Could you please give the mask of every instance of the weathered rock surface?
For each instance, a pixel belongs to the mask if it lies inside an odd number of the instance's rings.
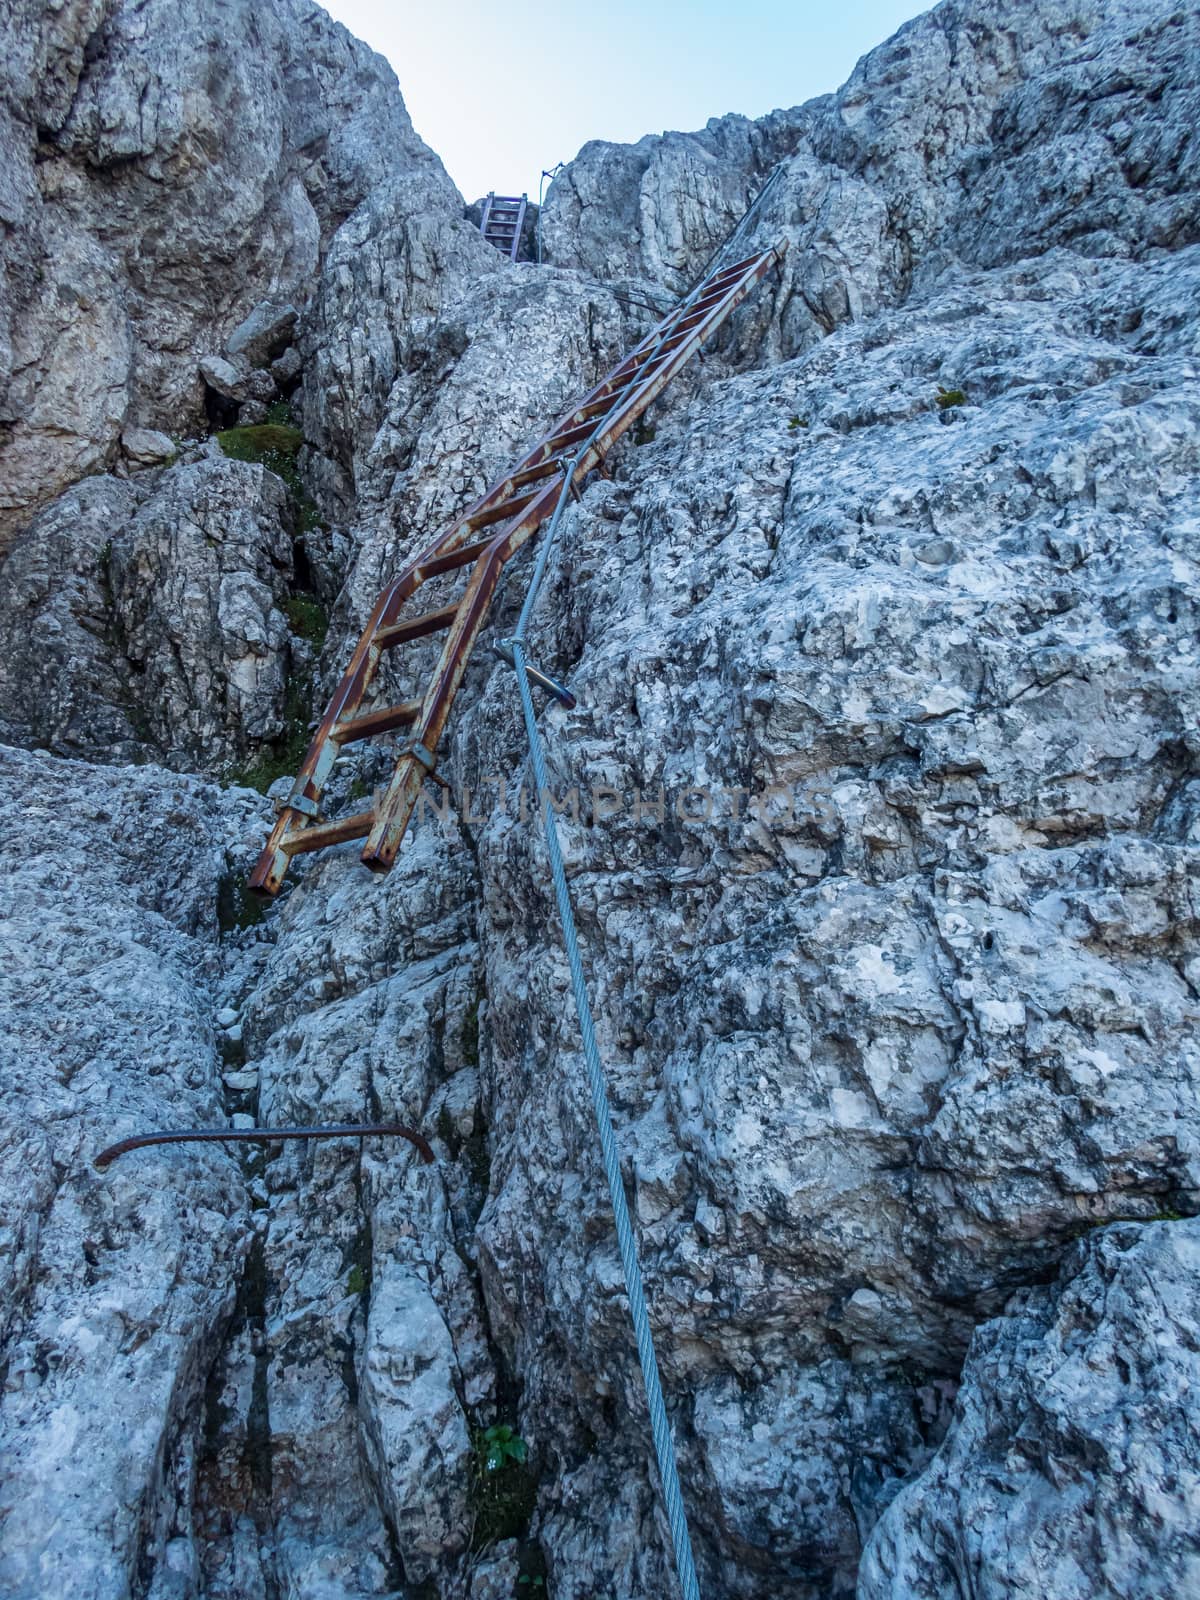
[[[298,547],[335,616],[320,672],[334,673],[380,580],[653,318],[645,307],[699,267],[773,160],[788,162],[758,238],[788,237],[788,260],[572,508],[535,623],[538,661],[573,682],[579,707],[542,713],[555,787],[582,793],[563,835],[706,1594],[737,1600],[903,1596],[1149,1594],[1189,1595],[1200,1547],[1188,1421],[1194,1228],[1200,1193],[1197,917],[1200,453],[1194,10],[1097,0],[994,6],[950,0],[866,59],[839,95],[751,124],[735,118],[626,150],[589,147],[556,187],[544,218],[555,267],[509,266],[380,148],[303,308],[281,278],[256,296],[298,305],[305,471],[334,527]],[[352,846],[294,864],[294,886],[267,922],[199,960],[196,1006],[220,1022],[228,1114],[276,1122],[394,1116],[424,1129],[439,1159],[427,1168],[405,1144],[290,1146],[244,1171],[249,1199],[189,1332],[209,1395],[203,1444],[170,1444],[151,1537],[130,1530],[105,1573],[140,1567],[149,1596],[491,1594],[539,1556],[554,1600],[672,1592],[640,1389],[541,842],[517,803],[526,751],[510,675],[481,654],[457,706],[441,764],[455,785],[444,824],[423,816],[389,879],[365,875]],[[112,519],[114,576],[154,689],[199,758],[273,703],[286,520],[261,469],[215,464],[233,566],[206,544],[208,468],[89,480],[45,513],[5,569],[53,648],[63,750],[92,724],[90,754],[127,750],[123,671],[90,643],[107,613],[88,553]],[[536,1507],[517,1550],[479,1552],[478,1430],[502,1419],[528,1440]],[[9,1486],[21,1573],[36,1571],[59,1502],[21,1463],[38,1435],[15,1411]],[[340,769],[331,800],[356,810],[390,766],[386,741]],[[16,756],[65,797],[94,795],[97,771]],[[54,1259],[38,1292],[65,1307],[75,1282]],[[254,682],[222,700],[221,676],[250,657]],[[147,1275],[174,1258],[156,1233],[138,1259]],[[523,587],[515,568],[493,615],[501,631]],[[68,1507],[83,1569],[94,1558],[81,1511]],[[240,622],[225,635],[219,603],[230,581]],[[1029,1536],[1001,1549],[1009,1509]],[[602,231],[588,196],[613,197]]]
[[[691,280],[778,160],[787,158],[786,174],[766,212],[761,234],[791,243],[775,301],[748,313],[760,328],[770,319],[769,346],[785,357],[811,345],[848,317],[859,319],[936,280],[949,262],[995,267],[1062,244],[1083,255],[1143,257],[1148,251],[1177,249],[1198,239],[1195,62],[1200,51],[1195,10],[1144,0],[1120,6],[1088,0],[1008,1],[984,9],[972,0],[946,0],[865,57],[838,93],[752,123],[741,117],[714,119],[702,133],[648,137],[633,146],[590,143],[551,186],[542,212],[543,243],[550,260],[612,277],[650,278],[672,286]]]
[[[981,1327],[972,1344],[950,1434],[925,1474],[896,1498],[868,1547],[858,1588],[861,1600],[978,1594],[982,1600],[1030,1592],[1077,1600],[1190,1595],[1200,1586],[1200,1469],[1191,1399],[1200,1380],[1196,1286],[1200,1265],[1200,1229],[1190,1220],[1108,1228],[1078,1251],[1058,1289],[1021,1291],[1004,1317]]]
[[[584,824],[567,827],[568,856],[647,1254],[663,1359],[696,1431],[684,1453],[702,1528],[721,1528],[717,1592],[813,1595],[851,1584],[857,1543],[901,1474],[936,1440],[970,1327],[1052,1266],[1081,1222],[1197,1207],[1197,1167],[1195,707],[1196,392],[1192,358],[1146,333],[1118,343],[1102,308],[1136,299],[1148,327],[1170,327],[1200,265],[1191,250],[1152,270],[1056,257],[979,277],[955,274],[923,302],[836,334],[805,359],[710,387],[638,453],[638,475],[592,488],[574,518],[538,642],[539,659],[569,675],[581,709],[545,716],[555,780],[584,790]],[[533,1416],[567,1440],[573,1415],[603,1438],[602,1405],[580,1400],[601,1378],[626,1416],[638,1398],[568,1015],[543,861],[526,828],[496,814],[480,832],[485,965],[503,1113],[481,1243]],[[474,785],[520,747],[507,683],[466,716],[462,779]],[[795,816],[734,821],[723,787],[761,791],[790,786]],[[755,1451],[756,1430],[794,1409],[794,1449]],[[586,791],[599,782],[626,797],[618,815],[588,827]],[[933,400],[939,379],[979,398],[946,426]],[[714,816],[689,823],[674,808],[693,785],[714,793]],[[584,1595],[586,1582],[551,1547],[555,1592]],[[668,791],[662,823],[632,803]]]
[[[7,8],[0,62],[0,216],[5,226],[0,305],[0,544],[25,523],[36,508],[76,479],[110,463],[123,426],[140,425],[186,433],[202,414],[203,390],[195,365],[263,301],[296,302],[312,295],[323,247],[360,202],[404,173],[407,192],[423,211],[459,218],[462,202],[436,159],[414,134],[390,68],[307,0],[276,0],[259,7],[237,1],[81,0],[64,8],[25,4]]]
[[[216,956],[217,881],[240,864],[266,809],[253,798],[152,769],[94,769],[0,747],[7,820],[0,844],[5,891],[0,988],[3,1076],[0,1262],[5,1381],[0,1413],[0,1589],[15,1598],[85,1591],[101,1600],[129,1595],[132,1575],[162,1562],[170,1532],[165,1509],[192,1478],[203,1432],[205,1380],[234,1304],[251,1235],[237,1163],[216,1149],[131,1155],[101,1176],[91,1158],[116,1139],[162,1126],[212,1123],[221,1114],[219,1064],[211,1018],[221,972]]]
[[[160,465],[170,462],[178,453],[173,441],[169,436],[159,431],[150,429],[131,428],[123,431],[121,438],[122,450],[128,458],[139,465]]]
[[[506,270],[501,256],[447,202],[451,217],[429,204],[422,172],[412,176],[402,168],[348,218],[332,240],[300,344],[305,370],[299,398],[305,435],[320,444],[322,454],[309,468],[323,502],[340,521],[352,519],[366,476],[362,459],[371,450],[393,387],[432,316],[471,278]]]
[[[73,488],[39,516],[10,552],[0,593],[0,625],[12,645],[0,660],[0,728],[6,738],[69,755],[131,759],[152,755],[174,765],[219,769],[284,731],[288,675],[306,665],[306,645],[291,636],[284,611],[293,575],[293,509],[283,481],[265,468],[216,456],[133,482],[96,476]]]

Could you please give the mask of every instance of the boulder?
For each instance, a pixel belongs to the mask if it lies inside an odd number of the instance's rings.
[[[170,436],[160,431],[140,428],[127,428],[122,432],[121,441],[124,454],[137,465],[160,465],[171,461],[177,453],[177,448]]]
[[[234,358],[242,357],[253,367],[263,367],[280,358],[292,344],[298,313],[294,305],[269,301],[259,304],[226,340],[225,347],[228,355]]]

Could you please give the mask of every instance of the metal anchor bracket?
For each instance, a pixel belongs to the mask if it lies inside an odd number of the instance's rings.
[[[397,759],[409,754],[425,769],[428,776],[441,787],[449,789],[450,785],[436,770],[436,757],[423,743],[415,739],[405,740],[397,752]]]
[[[574,709],[577,704],[577,699],[567,687],[527,662],[526,671],[530,680],[551,694],[567,709]],[[493,653],[499,658],[515,668],[515,662],[511,638],[493,642]]]
[[[570,494],[576,503],[582,503],[582,495],[578,486],[574,481],[573,475],[575,466],[576,458],[563,455],[558,458],[558,466],[564,477],[568,480]]]
[[[318,802],[311,799],[298,790],[292,793],[282,800],[277,807],[277,811],[281,812],[287,809],[295,810],[315,820],[320,820],[321,814]]]

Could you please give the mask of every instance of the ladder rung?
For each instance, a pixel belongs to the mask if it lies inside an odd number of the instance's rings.
[[[712,308],[693,308],[688,314],[673,325],[673,335],[691,330],[705,320]]]
[[[450,626],[457,615],[459,607],[457,602],[439,610],[423,614],[415,618],[378,629],[374,634],[372,642],[377,648],[388,648],[441,630]]]
[[[648,349],[635,359],[634,368],[640,381],[643,374],[642,369],[649,363],[656,361],[665,354],[671,352],[688,337],[688,332],[673,334],[655,348]]]
[[[378,735],[403,726],[410,726],[420,715],[421,701],[410,701],[364,713],[336,724],[331,731],[331,737],[340,744],[348,743]]]
[[[530,504],[537,496],[533,493],[520,495],[498,503],[470,516],[465,525],[473,530],[509,520]]]
[[[631,383],[626,383],[612,390],[605,396],[577,409],[573,416],[585,421],[600,415],[611,409],[614,409],[630,387]]]
[[[558,474],[561,470],[557,456],[553,452],[541,461],[512,475],[511,480],[514,487],[523,487],[527,484]]]
[[[714,283],[727,279],[731,279],[741,276],[752,266],[756,265],[761,258],[756,254],[724,269],[711,280]]]
[[[577,425],[562,429],[553,436],[553,447],[557,452],[584,441],[594,430],[594,422],[584,422]]]
[[[689,310],[694,310],[698,304],[714,304],[730,292],[741,280],[744,275],[744,268],[730,273],[724,273],[713,279],[706,281],[700,294]]]
[[[708,309],[719,303],[730,291],[732,283],[714,291],[711,290],[694,302],[690,310]]]
[[[280,848],[289,856],[306,853],[351,840],[365,837],[370,831],[374,816],[372,810],[354,814],[328,822],[290,831],[280,842]]]
[[[422,581],[445,572],[473,563],[489,546],[494,535],[484,539],[462,545],[444,555],[435,557],[423,562],[419,570]]]

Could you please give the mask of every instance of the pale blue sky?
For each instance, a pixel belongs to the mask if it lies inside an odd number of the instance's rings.
[[[586,140],[600,138],[625,142],[666,129],[691,130],[728,111],[757,116],[834,89],[848,76],[858,58],[928,6],[919,0],[790,0],[745,0],[733,5],[708,0],[594,0],[590,5],[564,0],[552,5],[543,0],[427,0],[421,5],[384,0],[323,0],[329,12],[392,62],[416,130],[435,149],[469,202],[490,191],[537,195],[540,170],[573,157]]]

